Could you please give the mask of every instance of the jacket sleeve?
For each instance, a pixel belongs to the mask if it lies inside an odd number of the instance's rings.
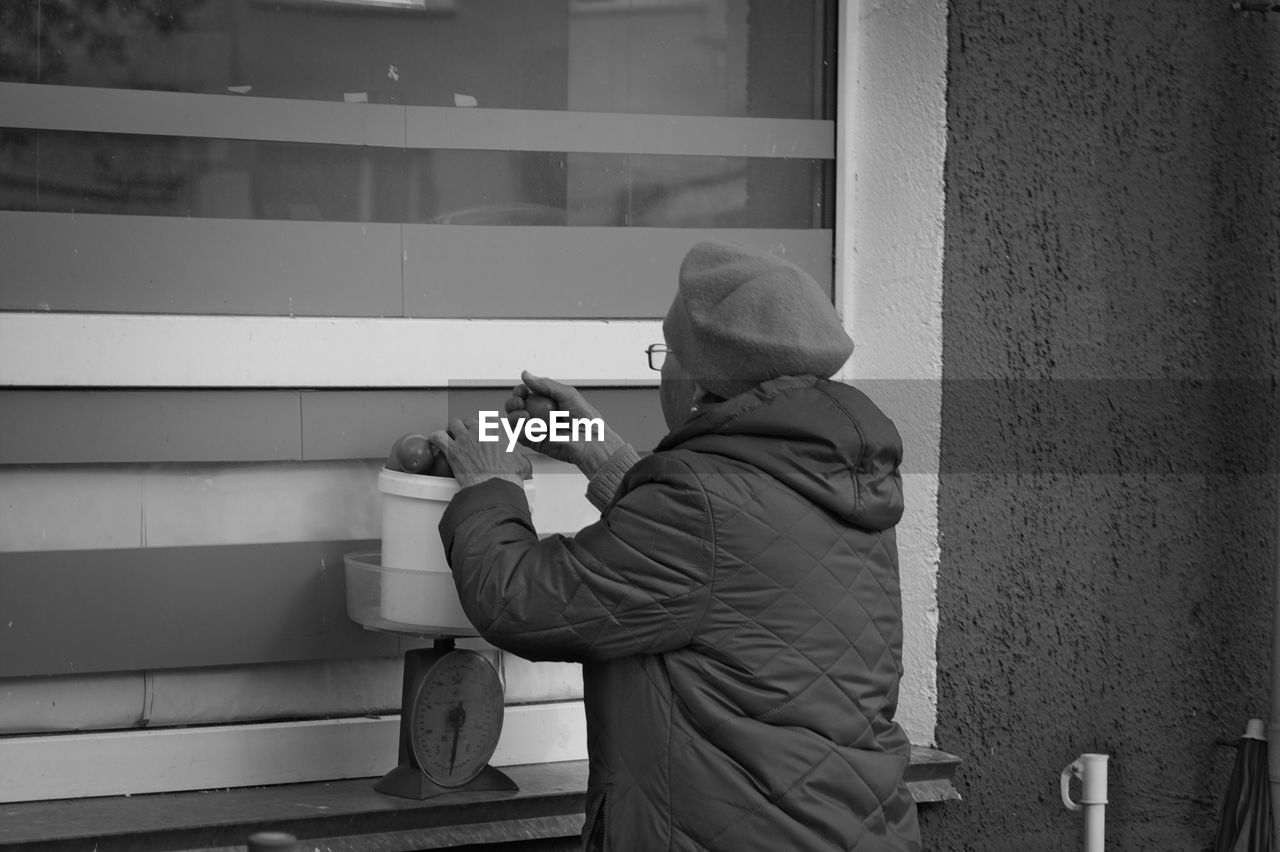
[[[635,467],[621,493],[600,520],[571,537],[556,535],[538,540],[523,491],[507,481],[489,481],[458,492],[438,525],[464,610],[483,637],[496,646],[530,659],[588,661],[673,650],[689,644],[709,600],[713,560],[713,532],[708,501],[699,481],[683,462],[655,455]]]

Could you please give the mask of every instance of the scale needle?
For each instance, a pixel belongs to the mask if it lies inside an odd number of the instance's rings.
[[[453,728],[453,735],[450,764],[450,774],[454,771],[455,766],[460,732],[461,728],[465,721],[466,716],[465,707],[460,703],[449,712],[448,720]]]

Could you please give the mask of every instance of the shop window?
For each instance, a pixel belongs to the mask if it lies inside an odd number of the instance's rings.
[[[810,0],[462,0],[395,3],[340,0],[114,0],[89,5],[62,0],[19,0],[0,10],[0,211],[421,225],[612,227],[745,231],[740,237],[785,250],[796,232],[822,232],[830,242],[834,169],[833,4]],[[102,301],[81,306],[52,293],[35,304],[0,287],[1,309],[104,310]],[[124,247],[103,263],[128,278],[133,255]],[[16,257],[24,282],[40,277],[37,258]],[[655,258],[653,281],[671,278],[667,257]],[[603,303],[595,315],[635,315],[624,299],[617,312]],[[556,276],[522,285],[543,288],[555,300]],[[814,273],[830,281],[829,250]],[[253,301],[229,312],[256,313]],[[463,315],[461,305],[439,315]]]

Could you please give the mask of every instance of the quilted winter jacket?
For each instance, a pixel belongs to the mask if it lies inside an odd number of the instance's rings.
[[[582,661],[590,764],[584,844],[587,849],[797,852],[804,850],[917,850],[916,810],[903,781],[910,743],[894,719],[901,669],[902,626],[894,526],[901,516],[900,438],[892,422],[859,390],[811,376],[776,379],[693,417],[630,470],[601,519],[573,536],[537,537],[522,489],[497,479],[459,491],[443,516],[439,528],[465,611],[488,642],[529,659]]]

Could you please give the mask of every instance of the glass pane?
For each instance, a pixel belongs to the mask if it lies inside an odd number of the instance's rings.
[[[472,150],[412,150],[350,146],[56,131],[0,131],[0,209],[38,211],[200,217],[495,225],[804,228],[820,227],[823,187],[829,185],[830,162],[804,160]]]
[[[453,106],[457,95],[473,98],[480,107],[637,113],[833,119],[828,47],[834,4],[820,0],[287,0],[7,0],[0,4],[0,81],[263,96],[338,101],[351,98],[417,105]]]
[[[652,227],[693,228],[705,227],[798,229],[822,227],[822,195],[829,169],[825,161],[752,158],[637,155],[570,154],[569,159],[568,209],[571,224]]]

